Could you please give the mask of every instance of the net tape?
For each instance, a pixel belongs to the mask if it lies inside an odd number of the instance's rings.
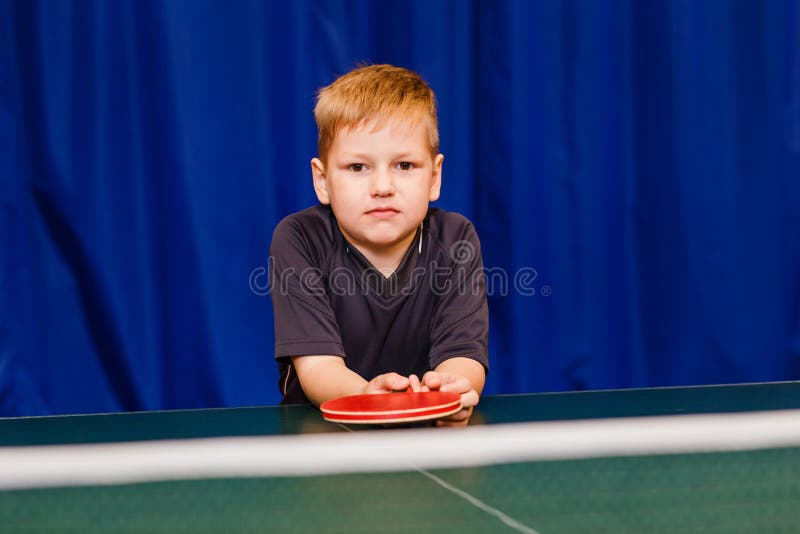
[[[479,426],[460,429],[412,429],[371,431],[348,433],[259,437],[240,437],[71,445],[56,445],[0,448],[0,489],[119,484],[153,481],[211,478],[299,476],[454,468],[549,460],[764,449],[800,446],[800,409],[762,412],[668,416],[529,423]]]

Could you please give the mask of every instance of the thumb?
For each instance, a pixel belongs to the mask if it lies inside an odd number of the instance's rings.
[[[396,373],[386,373],[388,374],[379,375],[371,380],[367,385],[365,392],[370,393],[377,393],[390,392],[394,390],[400,390],[408,387],[408,379]]]
[[[396,373],[387,373],[385,383],[389,390],[405,390],[409,386],[410,382],[408,377],[404,377]]]

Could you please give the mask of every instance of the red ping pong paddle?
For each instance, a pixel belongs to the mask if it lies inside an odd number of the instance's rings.
[[[441,418],[458,412],[461,408],[460,394],[453,392],[428,391],[424,392],[389,393],[385,394],[365,394],[342,397],[324,402],[319,407],[325,419],[332,422],[355,424],[381,424],[414,422]]]

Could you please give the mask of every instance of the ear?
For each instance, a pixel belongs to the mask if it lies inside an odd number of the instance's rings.
[[[313,158],[311,161],[311,167],[313,180],[313,184],[316,195],[320,203],[326,205],[330,205],[330,197],[328,191],[328,184],[326,175],[324,165],[319,158]]]
[[[438,154],[434,159],[432,172],[431,185],[429,195],[429,201],[433,202],[438,199],[440,195],[442,171],[442,166],[444,157],[442,154]]]

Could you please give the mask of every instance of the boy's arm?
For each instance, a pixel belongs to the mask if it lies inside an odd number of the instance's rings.
[[[451,285],[439,297],[431,324],[429,361],[433,369],[423,375],[423,389],[452,391],[461,394],[462,411],[436,422],[440,426],[457,426],[466,425],[484,387],[486,371],[488,367],[488,336],[489,324],[486,282],[479,239],[473,225],[461,216],[450,214],[449,218],[442,218],[445,223],[453,226],[446,232],[452,263]]]
[[[349,395],[379,393],[387,393],[397,390],[404,390],[411,384],[410,379],[395,373],[389,373],[377,376],[369,382],[353,371],[347,368],[343,358],[339,356],[319,355],[309,356],[293,357],[292,362],[305,395],[311,402],[318,406],[325,401]]]

